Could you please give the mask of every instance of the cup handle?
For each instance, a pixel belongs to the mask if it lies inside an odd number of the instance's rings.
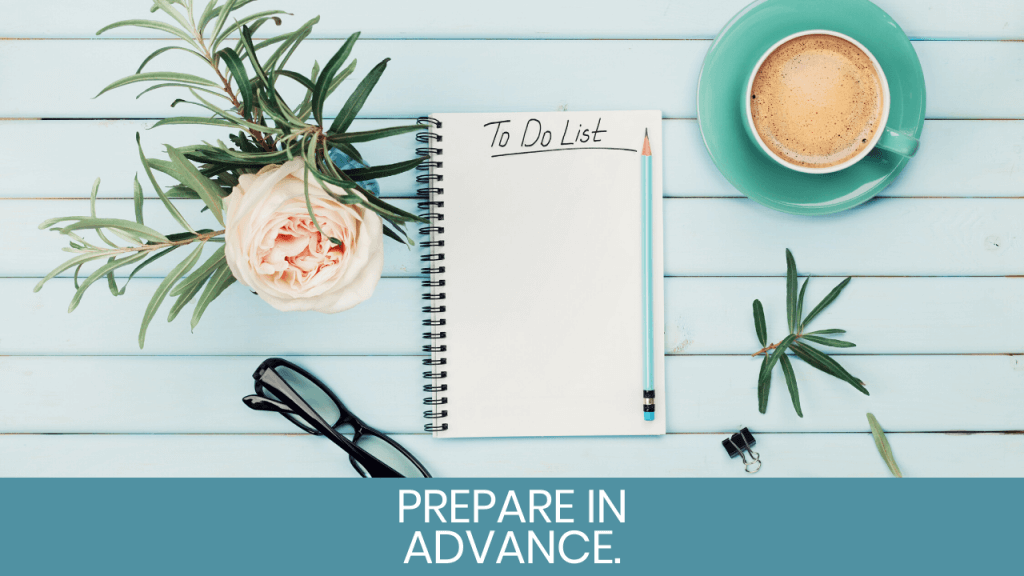
[[[911,157],[917,152],[919,145],[919,140],[913,136],[907,133],[898,131],[888,127],[885,127],[880,138],[876,144],[876,147],[906,157]]]

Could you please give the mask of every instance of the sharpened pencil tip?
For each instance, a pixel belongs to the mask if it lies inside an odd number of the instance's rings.
[[[648,135],[646,127],[645,129],[645,135],[643,144],[642,153],[641,151],[642,156],[652,156]]]

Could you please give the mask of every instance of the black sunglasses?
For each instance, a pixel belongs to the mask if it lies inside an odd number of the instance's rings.
[[[348,453],[351,465],[364,477],[396,477],[431,478],[430,474],[421,463],[399,444],[384,434],[367,425],[347,409],[330,389],[304,369],[284,359],[271,358],[264,361],[253,374],[256,394],[244,397],[243,401],[250,409],[279,412],[307,433],[325,436]],[[338,429],[347,427],[351,433],[351,440]]]

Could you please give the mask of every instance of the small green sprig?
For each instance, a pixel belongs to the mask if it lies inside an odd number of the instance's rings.
[[[852,375],[827,354],[810,345],[811,343],[838,348],[848,348],[856,346],[852,342],[830,338],[835,335],[845,334],[845,330],[833,329],[804,332],[805,327],[836,299],[852,278],[847,278],[838,285],[807,315],[803,316],[803,302],[809,278],[805,279],[801,288],[797,291],[798,281],[797,267],[791,251],[787,248],[787,320],[790,334],[777,343],[768,344],[766,323],[762,303],[755,299],[753,303],[754,329],[763,348],[751,356],[764,355],[758,379],[758,401],[760,414],[766,412],[773,370],[776,364],[781,365],[796,413],[803,418],[796,378],[792,364],[785,351],[790,350],[798,357],[813,367],[848,383],[865,395],[869,394],[862,381]]]
[[[893,476],[897,478],[903,478],[903,475],[895,460],[892,449],[880,424],[876,418],[872,413],[867,413],[867,417],[874,441],[877,449]]]

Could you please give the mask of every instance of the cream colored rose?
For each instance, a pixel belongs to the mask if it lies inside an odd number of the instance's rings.
[[[304,193],[304,164],[300,158],[281,165],[268,165],[256,174],[242,175],[230,195],[224,199],[225,213],[225,255],[233,275],[275,308],[282,311],[313,310],[325,313],[336,313],[350,308],[370,297],[381,276],[383,265],[383,228],[379,216],[361,206],[340,204],[329,197],[311,174],[309,178],[309,190],[313,211],[326,236],[317,231],[308,213]],[[330,191],[345,196],[346,190],[331,186]],[[340,239],[341,245],[333,244],[328,236]]]

